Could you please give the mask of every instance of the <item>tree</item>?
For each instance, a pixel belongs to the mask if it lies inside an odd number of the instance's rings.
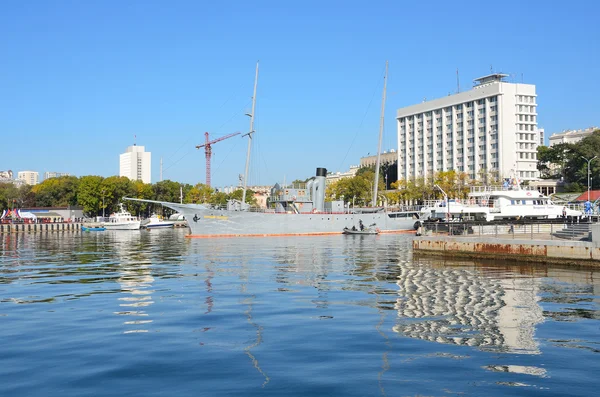
[[[210,198],[215,192],[213,188],[205,184],[199,183],[189,189],[187,193],[184,198],[184,203],[206,203],[210,202]]]
[[[250,189],[247,189],[246,198],[246,203],[255,206],[257,205],[257,201],[255,197],[254,196],[255,192]],[[234,191],[228,196],[230,200],[231,199],[241,201],[242,199],[243,194],[243,190],[242,189],[238,189]]]
[[[179,183],[169,180],[165,180],[156,183],[152,186],[154,193],[154,199],[159,201],[176,202],[180,202],[180,188],[185,186]]]
[[[147,184],[140,180],[132,181],[130,197],[142,199],[152,199],[154,195],[154,192],[151,184]],[[157,204],[141,202],[130,202],[129,205],[130,207],[135,208],[136,214],[145,214],[146,216],[150,216],[152,212],[162,213],[162,206]]]
[[[7,183],[0,183],[0,210],[13,208],[17,201],[21,196],[19,189],[14,183],[9,182]]]
[[[541,178],[550,178],[557,179],[561,177],[564,177],[563,172],[573,150],[573,144],[561,143],[551,147],[539,146],[537,150],[537,155],[538,161],[537,168],[540,172]]]
[[[131,196],[133,188],[133,183],[129,178],[125,177],[111,176],[103,180],[99,188],[100,193],[103,189],[105,192],[105,208],[106,206],[105,214],[109,214],[118,210],[118,205],[123,201],[123,197]],[[131,205],[131,201],[124,204],[129,208]]]
[[[210,198],[210,204],[211,204],[215,206],[225,206],[227,205],[227,201],[230,197],[228,195],[222,192],[215,192]]]
[[[32,187],[31,191],[35,194],[36,200],[36,205],[44,207],[77,205],[77,192],[79,183],[79,179],[74,176],[64,176],[62,177],[50,178]]]
[[[83,212],[89,216],[102,215],[102,191],[101,186],[104,178],[100,176],[84,176],[80,178],[78,191],[77,194],[77,203],[83,207]]]

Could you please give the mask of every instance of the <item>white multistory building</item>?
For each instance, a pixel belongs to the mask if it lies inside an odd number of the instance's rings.
[[[17,179],[20,180],[29,185],[35,185],[39,183],[39,173],[35,171],[19,171],[17,175]]]
[[[140,180],[145,183],[151,183],[151,152],[146,152],[144,146],[138,146],[135,145],[127,147],[126,152],[120,155],[120,168],[119,175],[127,177],[132,180]]]
[[[46,180],[52,178],[67,176],[70,176],[70,173],[52,172],[45,172],[44,175],[44,180]]]
[[[471,179],[483,179],[489,176],[500,178],[517,176],[524,180],[534,180],[538,178],[537,163],[537,148],[540,142],[540,133],[537,128],[537,106],[535,85],[505,82],[506,74],[492,74],[475,80],[475,86],[470,90],[397,110],[398,136],[398,179],[407,179],[433,176],[436,172],[453,170],[466,173]]]

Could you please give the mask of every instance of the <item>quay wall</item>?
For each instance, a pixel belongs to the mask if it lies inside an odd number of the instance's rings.
[[[481,258],[528,262],[565,264],[577,266],[583,265],[588,266],[600,267],[600,245],[595,243],[578,241],[508,239],[485,237],[456,237],[445,236],[441,237],[418,237],[413,240],[413,253],[418,254],[426,254],[450,257]]]
[[[0,234],[17,233],[28,233],[51,232],[81,231],[82,223],[23,223],[19,224],[0,224]]]

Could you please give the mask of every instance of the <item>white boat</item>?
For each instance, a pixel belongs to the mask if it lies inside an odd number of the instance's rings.
[[[479,221],[491,221],[515,219],[544,219],[577,218],[583,215],[581,211],[553,203],[549,197],[543,195],[534,188],[528,186],[522,187],[517,181],[512,184],[505,184],[501,186],[472,186],[466,199],[449,199],[444,192],[445,198],[441,200],[426,202],[421,211],[421,219],[448,221],[472,220]]]
[[[132,215],[130,212],[126,211],[122,203],[119,203],[120,208],[119,212],[113,213],[110,215],[108,221],[103,225],[106,230],[136,230],[140,229],[141,225],[140,219]]]
[[[166,220],[156,214],[152,214],[152,216],[146,220],[142,222],[141,227],[142,225],[142,228],[150,229],[165,228],[174,228],[175,223],[174,221]]]

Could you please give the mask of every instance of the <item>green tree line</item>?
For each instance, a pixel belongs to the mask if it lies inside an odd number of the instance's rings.
[[[402,204],[422,204],[424,200],[442,199],[444,194],[434,185],[439,186],[449,197],[458,198],[466,198],[469,191],[470,186],[483,184],[483,182],[474,181],[469,179],[467,173],[452,171],[439,171],[433,177],[404,179],[397,180],[391,184],[392,190],[386,191],[383,172],[379,172],[377,205],[385,202],[390,206]],[[356,206],[365,206],[371,204],[375,176],[374,167],[364,167],[359,169],[354,177],[344,178],[328,185],[326,192],[326,198],[330,200],[342,200],[346,203],[352,203]],[[482,180],[492,184],[499,183],[496,176],[491,174],[482,176]]]
[[[0,183],[0,209],[35,207],[81,206],[86,216],[99,216],[103,214],[107,215],[118,210],[118,205],[124,197],[128,197],[180,203],[180,192],[183,192],[183,203],[206,203],[214,205],[225,205],[229,199],[236,199],[241,200],[243,190],[239,189],[230,194],[226,194],[201,183],[195,185],[178,183],[174,181],[166,180],[151,184],[146,184],[140,181],[133,181],[126,177],[113,176],[109,177],[93,176],[66,176],[48,179],[34,186],[26,185],[18,187],[12,183]],[[147,216],[154,212],[159,212],[156,204],[124,201],[125,206],[134,214]],[[247,190],[246,202],[252,205],[256,204],[253,190]],[[165,208],[164,215],[169,215],[172,211]]]
[[[538,169],[542,178],[549,179],[563,179],[565,183],[565,190],[569,192],[577,192],[586,190],[588,182],[588,161],[596,156],[598,157],[590,162],[591,189],[600,188],[600,179],[593,177],[600,174],[600,129],[594,131],[591,135],[575,143],[563,143],[555,145],[551,147],[542,146],[538,147]]]

